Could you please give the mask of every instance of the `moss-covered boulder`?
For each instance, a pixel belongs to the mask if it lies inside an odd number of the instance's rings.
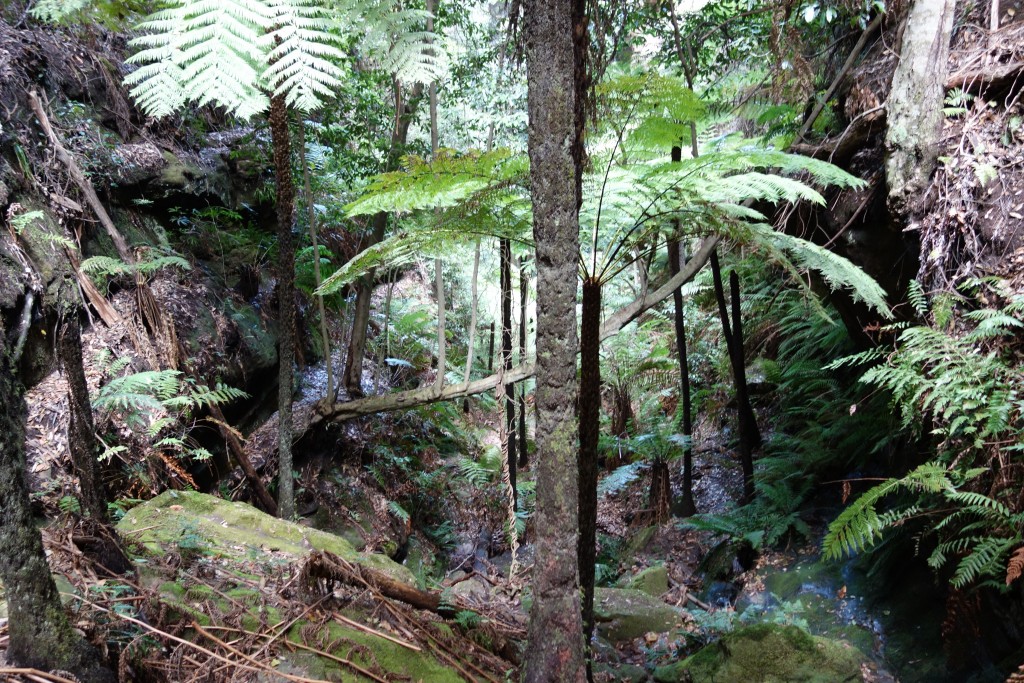
[[[382,555],[357,552],[346,540],[328,533],[272,517],[246,504],[233,502],[196,492],[168,491],[127,512],[118,525],[118,531],[128,539],[138,541],[153,556],[163,556],[168,550],[193,549],[208,555],[230,557],[245,557],[254,553],[274,553],[283,559],[299,562],[313,550],[329,551],[349,561],[361,564],[383,572],[398,580],[415,586],[415,579],[409,570]]]
[[[780,626],[772,624],[759,624],[734,631],[684,660],[655,670],[654,679],[660,683],[740,681],[747,683],[841,683],[861,680],[861,666],[866,660],[860,652],[844,643],[816,637],[795,626]]]
[[[647,568],[632,576],[624,577],[619,582],[620,587],[635,589],[656,597],[661,595],[668,591],[668,575],[666,567],[662,565]]]
[[[595,592],[594,610],[598,630],[601,636],[612,642],[634,639],[650,632],[661,633],[668,632],[680,624],[681,613],[655,597],[636,589],[599,588]]]

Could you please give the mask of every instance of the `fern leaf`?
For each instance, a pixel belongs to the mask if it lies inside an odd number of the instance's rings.
[[[1011,556],[1007,565],[1007,569],[1005,582],[1008,586],[1014,581],[1024,575],[1024,546],[1018,548]]]
[[[316,110],[340,88],[344,71],[340,66],[346,57],[339,47],[341,40],[326,5],[316,0],[265,0],[273,15],[270,24],[275,28],[261,39],[261,46],[266,50],[269,66],[261,75],[276,95],[283,95],[288,105],[303,111]]]

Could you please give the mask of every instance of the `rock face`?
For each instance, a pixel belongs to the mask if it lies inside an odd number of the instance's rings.
[[[657,597],[667,592],[669,587],[667,570],[664,565],[660,565],[647,568],[633,576],[619,582],[622,587],[638,590],[652,596]]]
[[[861,681],[861,666],[865,661],[863,654],[846,644],[812,636],[796,626],[779,626],[772,624],[760,624],[735,631],[684,660],[655,670],[654,679],[660,683],[708,683],[726,681],[749,683],[837,683]]]

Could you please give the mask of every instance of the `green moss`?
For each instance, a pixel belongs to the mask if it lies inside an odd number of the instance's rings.
[[[656,597],[661,595],[668,591],[668,576],[666,568],[662,565],[646,568],[634,576],[624,578],[620,583],[622,587],[627,588],[635,589]]]
[[[594,609],[599,632],[606,639],[613,642],[632,639],[650,632],[662,633],[670,631],[677,626],[680,620],[680,612],[658,599],[641,591],[633,589],[619,589],[598,587],[595,591],[595,600]]]
[[[812,636],[798,627],[758,624],[727,634],[719,641],[706,647],[683,661],[656,669],[654,679],[660,683],[676,683],[687,680],[697,683],[710,683],[714,681],[742,681],[746,683],[837,683],[861,680],[861,665],[865,660],[861,653],[846,644]]]
[[[243,556],[248,553],[285,562],[299,562],[313,550],[329,551],[346,559],[386,573],[396,579],[414,585],[416,581],[409,570],[384,556],[356,552],[348,542],[337,536],[272,517],[246,504],[227,501],[197,492],[168,491],[128,512],[117,526],[120,533],[141,543],[149,554],[162,557],[167,550],[178,548],[184,539],[201,544],[202,553],[217,557]]]
[[[371,669],[378,667],[387,673],[382,677],[387,679],[407,677],[414,681],[429,681],[433,683],[455,683],[464,680],[453,670],[447,669],[428,654],[411,650],[375,635],[335,623],[326,625],[329,641],[340,645],[331,649],[333,655],[347,659],[364,668]],[[366,679],[359,675],[349,667],[311,653],[301,651],[289,656],[293,664],[298,665],[310,677],[360,683]],[[287,639],[294,643],[304,643],[301,625],[297,625],[288,632]],[[366,648],[372,654],[368,656],[362,648]]]

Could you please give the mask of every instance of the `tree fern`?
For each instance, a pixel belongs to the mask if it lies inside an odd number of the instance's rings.
[[[337,4],[322,0],[168,0],[165,6],[137,26],[143,34],[130,43],[140,49],[128,62],[140,66],[126,78],[131,94],[149,116],[162,117],[180,110],[185,104],[216,104],[245,119],[267,109],[268,93],[283,96],[290,107],[305,111],[319,108],[341,85],[346,57],[342,49],[347,41],[343,31],[364,24],[364,41],[373,37],[367,49],[381,57],[381,66],[401,80],[426,82],[435,79],[444,68],[444,53],[433,34],[420,30],[424,12],[398,9],[396,2],[355,0]],[[416,32],[408,30],[419,21]]]

